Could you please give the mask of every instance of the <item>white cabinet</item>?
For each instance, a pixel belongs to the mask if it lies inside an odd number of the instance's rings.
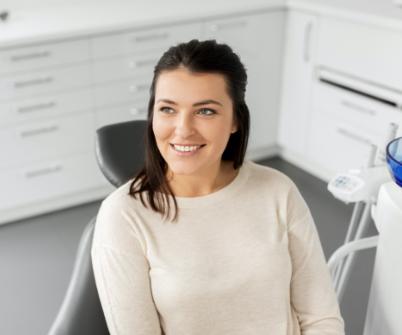
[[[320,24],[320,28],[318,48],[318,64],[323,65],[331,69],[339,71],[345,74],[349,74],[361,79],[401,91],[402,83],[402,31],[379,26],[353,22],[349,20],[345,20],[323,17]]]
[[[0,75],[11,73],[25,72],[37,69],[62,66],[62,65],[83,62],[87,61],[90,58],[88,46],[88,42],[85,38],[70,42],[64,42],[48,44],[42,44],[26,47],[19,47],[0,51]]]
[[[308,136],[308,157],[317,165],[317,174],[327,180],[336,173],[363,166],[367,164],[371,149],[371,144],[383,147],[390,122],[402,125],[402,113],[398,106],[402,99],[402,95],[398,97],[392,91],[387,97],[384,90],[378,91],[384,94],[380,97],[376,94],[366,95],[362,92],[373,92],[377,89],[372,84],[371,88],[366,84],[356,80],[352,81],[349,79],[326,71],[318,74],[317,79],[314,83],[314,96],[310,130]]]
[[[301,12],[291,10],[287,14],[284,57],[284,62],[282,82],[280,118],[279,127],[278,141],[284,152],[288,152],[293,155],[304,155],[306,152],[307,139],[309,126],[309,120],[311,116],[313,74],[315,58],[315,51],[317,28],[317,19],[315,16]]]
[[[148,28],[138,29],[131,31],[127,31],[119,33],[113,32],[104,36],[91,38],[91,47],[93,58],[97,59],[114,57],[118,55],[130,55],[156,52],[157,54],[169,46],[195,38],[199,38],[201,33],[201,26],[199,22],[187,24],[179,23],[173,25],[154,28]]]
[[[246,99],[250,112],[251,120],[249,150],[253,152],[263,152],[276,144],[279,107],[280,84],[284,30],[284,11],[279,10],[251,15],[246,15],[210,21],[205,22],[205,38],[213,38],[220,42],[229,44],[240,57],[247,70],[248,80]]]
[[[402,93],[400,89],[402,82],[399,74],[402,70],[402,33],[374,26],[323,17],[320,20],[319,38],[317,44],[317,57],[312,99],[313,103],[309,132],[306,137],[308,142],[307,156],[314,166],[313,173],[327,180],[332,177],[335,173],[366,165],[369,156],[371,143],[383,147],[390,123],[396,123],[402,128]]]
[[[99,186],[102,177],[98,170],[93,152],[94,119],[92,93],[90,89],[91,83],[90,53],[88,39],[78,39],[74,41],[51,43],[45,43],[27,47],[23,46],[0,50],[0,106],[1,110],[0,129],[0,171],[2,190],[0,197],[0,223],[47,211],[60,205],[62,198],[84,192]],[[78,203],[68,199],[64,199],[64,204]]]

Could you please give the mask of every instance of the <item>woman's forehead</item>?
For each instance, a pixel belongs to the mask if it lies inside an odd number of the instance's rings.
[[[156,83],[155,92],[155,96],[161,96],[168,95],[169,97],[176,96],[178,97],[191,95],[192,96],[196,96],[200,99],[226,98],[227,94],[226,83],[225,78],[222,74],[205,72],[192,72],[185,68],[178,68],[178,69],[167,71],[163,71],[159,76]]]

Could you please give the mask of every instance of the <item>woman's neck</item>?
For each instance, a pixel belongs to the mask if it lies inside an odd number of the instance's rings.
[[[233,168],[233,162],[225,161],[221,161],[219,165],[217,165],[215,169],[212,169],[205,174],[196,176],[192,175],[188,176],[184,175],[173,175],[168,172],[168,183],[175,196],[180,197],[194,197],[206,195],[215,192],[229,184],[237,175],[238,171]]]

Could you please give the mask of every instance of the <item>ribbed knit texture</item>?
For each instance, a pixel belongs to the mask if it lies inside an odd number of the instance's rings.
[[[316,229],[310,211],[293,182],[279,171],[246,160],[233,182],[221,189],[205,196],[187,198],[178,196],[179,220],[175,223],[162,220],[160,214],[144,207],[139,200],[128,195],[130,181],[117,189],[103,201],[97,217],[92,250],[92,259],[96,283],[109,330],[111,335],[286,335],[344,335],[344,326]]]

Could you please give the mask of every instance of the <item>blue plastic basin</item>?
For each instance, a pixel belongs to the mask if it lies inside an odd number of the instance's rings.
[[[392,176],[397,184],[402,188],[402,136],[393,140],[387,145],[386,152],[386,157],[388,165],[390,171]]]

